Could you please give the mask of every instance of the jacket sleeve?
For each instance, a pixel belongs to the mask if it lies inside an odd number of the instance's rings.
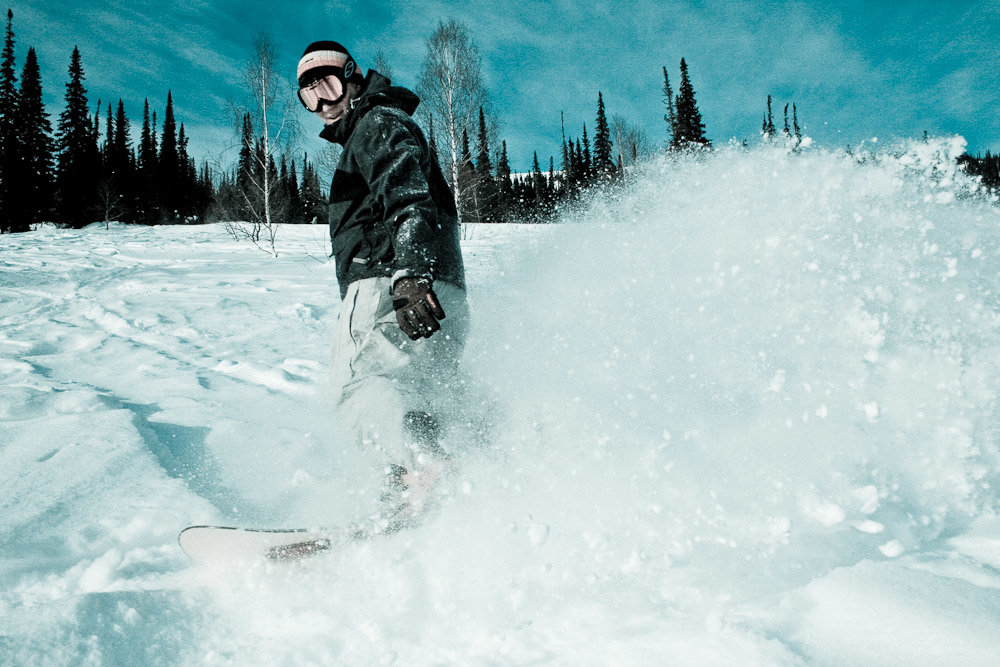
[[[384,211],[383,223],[392,243],[395,256],[393,282],[403,277],[424,277],[433,281],[437,262],[435,238],[440,232],[437,207],[432,197],[430,180],[431,168],[429,150],[420,130],[413,120],[402,111],[388,108],[376,108],[362,118],[355,129],[354,145],[357,165],[373,196]]]

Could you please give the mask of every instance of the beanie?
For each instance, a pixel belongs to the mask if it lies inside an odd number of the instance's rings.
[[[345,48],[339,43],[332,41],[319,41],[311,44],[307,47],[297,66],[297,79],[300,89],[305,84],[320,77],[335,73],[343,82],[352,81],[360,84],[364,82],[364,78],[353,59]]]

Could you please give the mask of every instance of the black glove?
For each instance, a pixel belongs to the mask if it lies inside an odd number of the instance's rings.
[[[422,337],[428,338],[441,327],[438,321],[445,318],[445,314],[428,280],[423,278],[400,278],[395,284],[392,291],[393,305],[400,328],[414,341]]]

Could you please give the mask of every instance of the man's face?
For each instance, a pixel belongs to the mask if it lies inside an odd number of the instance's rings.
[[[336,76],[331,74],[316,79],[299,90],[299,97],[305,107],[318,116],[326,125],[330,125],[340,120],[347,113],[353,93],[350,85],[345,86],[343,81]]]
[[[317,116],[323,121],[325,125],[332,125],[339,121],[347,114],[350,104],[351,92],[349,87],[347,91],[335,104],[324,99],[319,101],[319,105],[314,113]]]

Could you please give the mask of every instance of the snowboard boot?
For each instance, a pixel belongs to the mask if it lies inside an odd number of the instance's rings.
[[[393,533],[415,524],[428,513],[433,504],[435,491],[443,476],[451,467],[451,461],[439,444],[441,429],[435,417],[423,412],[411,411],[406,414],[404,423],[413,447],[417,452],[417,466],[412,471],[398,465],[390,465],[387,470],[380,499],[381,509],[378,518],[382,533]]]

